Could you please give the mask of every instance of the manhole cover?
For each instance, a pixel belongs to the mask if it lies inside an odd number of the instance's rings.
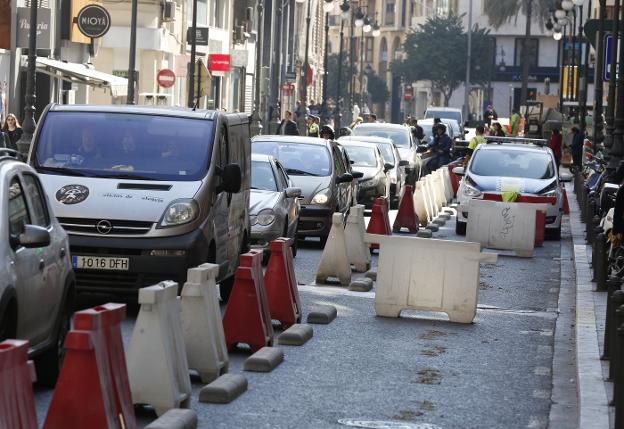
[[[357,419],[339,419],[338,423],[346,426],[362,428],[377,429],[441,429],[439,426],[428,423],[413,423],[394,421],[361,420]]]

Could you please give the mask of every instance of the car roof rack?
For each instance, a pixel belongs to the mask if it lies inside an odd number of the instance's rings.
[[[22,154],[18,151],[13,149],[2,147],[0,147],[0,161],[3,161],[8,160],[25,162],[25,158],[23,154]]]
[[[487,136],[483,136],[487,141],[489,143],[495,143],[499,144],[506,143],[510,143],[531,144],[542,147],[547,146],[548,141],[545,139],[540,139],[520,137],[507,137],[493,136],[489,135]]]

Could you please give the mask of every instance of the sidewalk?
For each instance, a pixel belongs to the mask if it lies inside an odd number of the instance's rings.
[[[567,183],[566,187],[570,208],[570,214],[569,219],[574,249],[574,268],[576,276],[576,294],[575,301],[576,315],[574,324],[576,345],[576,373],[578,385],[577,393],[579,406],[578,427],[584,429],[603,428],[613,428],[613,421],[614,409],[608,406],[608,401],[612,396],[612,384],[606,381],[608,374],[608,361],[600,361],[604,337],[607,292],[596,292],[596,284],[592,282],[591,261],[591,247],[585,241],[585,227],[580,218],[580,209],[571,183]]]

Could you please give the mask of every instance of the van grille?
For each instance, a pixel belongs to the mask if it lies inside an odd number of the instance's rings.
[[[143,235],[149,232],[153,226],[153,222],[120,220],[100,219],[74,218],[64,218],[57,218],[61,225],[67,232],[71,232],[96,235]]]
[[[76,270],[76,284],[78,289],[83,291],[98,292],[112,292],[126,294],[132,294],[137,293],[138,289],[144,287],[154,285],[165,280],[181,280],[179,279],[171,279],[169,275],[144,274],[125,272],[110,272],[82,270]]]

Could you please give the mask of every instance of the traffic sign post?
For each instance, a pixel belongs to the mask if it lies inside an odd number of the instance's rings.
[[[163,69],[158,72],[157,77],[157,81],[158,85],[164,88],[168,88],[173,86],[175,83],[176,74],[171,70],[169,69]]]

